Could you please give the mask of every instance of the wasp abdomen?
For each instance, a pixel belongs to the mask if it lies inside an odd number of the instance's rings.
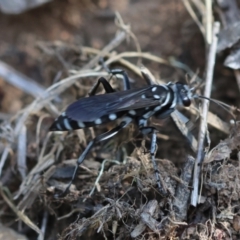
[[[54,122],[51,126],[49,130],[52,131],[68,131],[91,127],[113,121],[119,118],[125,114],[125,112],[112,113],[108,115],[103,116],[99,118],[97,118],[93,121],[86,122],[86,121],[77,120],[73,120],[67,116],[68,115],[64,112],[57,118],[56,118]]]

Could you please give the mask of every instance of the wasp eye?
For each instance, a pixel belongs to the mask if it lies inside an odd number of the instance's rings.
[[[189,99],[190,98],[186,96],[182,98],[183,105],[187,107],[191,105],[191,100]]]

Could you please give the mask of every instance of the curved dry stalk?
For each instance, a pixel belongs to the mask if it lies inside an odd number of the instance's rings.
[[[45,117],[46,118],[50,116],[48,114],[44,114],[41,116],[40,117],[37,123],[36,132],[36,140],[37,152],[37,156],[39,156],[40,150],[39,151],[40,137],[40,131],[42,123]]]
[[[199,28],[203,36],[205,36],[205,30],[202,24],[199,20],[197,16],[189,2],[189,0],[182,0],[184,5],[189,13],[190,15],[193,19]]]
[[[116,14],[115,24],[121,29],[126,31],[130,36],[133,40],[135,44],[137,51],[137,52],[141,53],[142,51],[141,52],[141,47],[137,38],[135,34],[131,31],[130,26],[129,26],[125,24],[124,23],[122,18],[120,14],[119,13],[119,12],[114,13]],[[137,63],[137,65],[139,65],[141,61],[140,58]]]
[[[99,59],[103,57],[110,52],[115,48],[122,42],[126,39],[129,34],[133,39],[136,44],[138,52],[140,47],[137,40],[135,36],[131,31],[129,26],[124,24],[124,23],[119,13],[116,13],[116,18],[115,22],[116,24],[121,30],[111,42],[107,45],[88,63],[82,68],[83,70],[86,69],[90,69],[97,65],[97,64],[99,61]]]

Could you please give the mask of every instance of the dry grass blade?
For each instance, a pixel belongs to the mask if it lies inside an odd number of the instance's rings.
[[[42,115],[41,115],[38,121],[36,129],[36,138],[37,152],[37,156],[40,156],[40,149],[39,151],[40,147],[39,145],[40,141],[40,133],[41,125],[45,117],[46,118],[50,116],[48,114],[44,114]],[[42,151],[45,151],[46,145],[48,143],[46,143],[49,138],[49,133],[46,137],[45,141],[44,142],[44,147]]]
[[[216,115],[209,111],[208,113],[207,122],[209,125],[219,130],[224,133],[228,134],[230,133],[229,126],[228,124],[221,119]],[[198,112],[197,110],[193,108],[189,108],[190,113],[196,116],[200,115],[199,114],[199,110]]]
[[[0,193],[4,200],[13,211],[19,218],[21,220],[28,226],[39,234],[39,240],[43,240],[44,238],[43,234],[39,228],[22,212],[17,209],[17,208],[7,196],[4,191],[4,188],[0,182]]]
[[[205,36],[205,30],[202,24],[199,20],[196,13],[194,11],[190,3],[189,2],[191,1],[187,0],[182,0],[186,8],[190,15],[193,19],[199,28],[202,33],[203,36]],[[199,0],[198,2],[200,2]]]
[[[191,197],[191,204],[196,207],[198,200],[199,178],[201,165],[203,158],[204,141],[207,128],[207,117],[208,111],[209,101],[204,99],[203,102],[203,107],[200,127],[198,139],[198,149],[197,156],[194,169],[193,184],[193,191]],[[210,98],[212,83],[215,63],[217,44],[218,39],[217,35],[220,29],[220,24],[217,22],[214,23],[213,32],[213,41],[211,45],[209,50],[208,61],[206,71],[206,82],[204,96]]]
[[[0,163],[0,176],[2,175],[2,171],[6,161],[9,153],[11,150],[11,148],[9,144],[7,145],[6,145],[1,156]]]
[[[27,129],[25,125],[23,125],[18,136],[18,149],[17,153],[18,155],[17,160],[18,166],[18,170],[23,180],[26,176],[27,168],[26,162],[27,154]]]
[[[132,52],[127,52],[117,53],[119,54],[113,53],[115,54],[105,53],[108,58],[104,64],[109,65],[113,63],[118,63],[123,66],[126,67],[140,77],[142,77],[142,74],[140,68],[134,64],[125,59],[127,58],[140,58],[143,60],[150,60],[150,61],[174,67],[174,68],[178,68],[182,70],[188,74],[191,77],[195,76],[195,73],[186,65],[173,59],[174,58],[169,58],[169,60],[162,58],[150,53],[144,52],[138,52],[130,51]],[[88,47],[82,47],[81,50],[82,52],[87,53],[95,54],[99,54],[100,50]],[[99,66],[95,68],[94,67],[94,71],[99,71],[103,67]],[[74,73],[74,74],[78,73],[78,71],[72,70],[70,72]],[[163,81],[160,83],[164,83]]]
[[[99,59],[103,57],[117,47],[120,43],[124,41],[131,32],[130,29],[130,27],[124,24],[120,15],[120,14],[117,13],[116,16],[116,25],[121,29],[121,33],[117,33],[116,37],[107,45],[88,63],[82,68],[83,70],[86,69],[90,69],[94,67],[99,61]],[[139,43],[138,45],[136,45],[139,46],[140,49]]]
[[[100,58],[105,56],[106,52],[107,53],[116,47],[124,40],[125,40],[127,33],[124,31],[123,31],[119,33],[116,38],[111,41],[102,51],[98,53],[98,55],[94,58],[87,64],[83,67],[83,71],[85,69],[90,69],[96,65],[98,63]]]
[[[39,160],[37,164],[34,167],[28,174],[26,178],[25,177],[19,188],[18,194],[15,197],[16,200],[21,194],[25,194],[31,191],[32,187],[40,177],[40,173],[45,170],[52,166],[54,163],[55,162],[54,153],[58,147],[58,144],[55,144],[49,153],[44,156],[43,158],[39,158]],[[39,188],[35,188],[36,193],[37,191],[37,189]]]
[[[41,230],[44,236],[45,236],[46,231],[47,227],[48,219],[49,214],[47,210],[45,210],[43,216],[41,227]],[[38,238],[38,240],[42,239],[41,238],[41,235],[39,235]]]
[[[120,14],[119,13],[119,12],[114,13],[116,14],[115,23],[118,28],[122,30],[126,31],[133,40],[135,44],[137,51],[137,52],[141,52],[141,48],[138,40],[134,33],[132,32],[130,26],[125,24]]]
[[[31,95],[35,98],[37,97],[44,96],[45,92],[45,90],[41,85],[37,84],[35,80],[28,78],[30,77],[25,76],[21,73],[17,71],[5,63],[4,63],[0,61],[0,75],[3,79],[17,88],[21,89],[22,91]]]
[[[30,208],[35,201],[36,199],[39,195],[40,190],[43,186],[43,183],[48,181],[51,176],[52,176],[56,169],[55,166],[51,166],[42,176],[37,175],[34,177],[33,177],[31,182],[25,187],[21,183],[21,188],[23,189],[22,192],[20,188],[19,192],[22,193],[23,193],[24,196],[18,204],[17,208],[21,210],[22,211],[24,211],[24,209]],[[25,192],[23,191],[24,189],[25,191]]]
[[[182,133],[188,140],[191,146],[191,150],[192,148],[193,152],[196,152],[197,150],[197,146],[198,144],[196,139],[190,132],[187,126],[186,127],[186,122],[183,121],[181,115],[182,115],[179,111],[175,110],[171,115],[171,117],[178,128]]]

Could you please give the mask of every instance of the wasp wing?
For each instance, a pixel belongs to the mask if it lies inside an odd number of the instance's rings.
[[[99,95],[92,96],[80,99],[67,107],[66,112],[67,117],[73,120],[77,121],[90,122],[109,114],[124,111],[142,108],[151,106],[158,105],[160,100],[155,99],[150,95],[146,98],[141,98],[141,96],[149,91],[153,87],[151,86],[143,88],[117,92]]]

